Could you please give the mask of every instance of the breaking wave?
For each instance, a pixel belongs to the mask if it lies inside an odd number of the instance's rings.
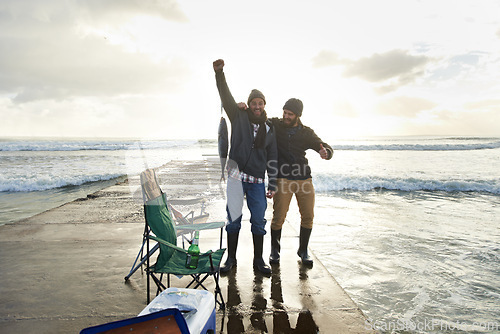
[[[87,183],[112,180],[123,175],[120,174],[103,174],[101,175],[54,175],[42,175],[12,178],[7,178],[1,175],[0,176],[0,192],[21,192],[42,191],[52,189],[74,186],[79,186]]]
[[[178,140],[152,140],[148,141],[128,140],[55,140],[34,140],[30,141],[26,140],[5,140],[0,142],[0,151],[88,151],[92,150],[103,151],[115,151],[133,149],[143,149],[147,150],[154,149],[177,148],[192,145],[198,141]]]
[[[89,150],[108,151],[113,151],[133,149],[144,149],[146,150],[155,149],[178,148],[190,146],[197,144],[216,144],[215,140],[147,140],[143,141],[137,140],[0,140],[0,151],[85,151]],[[500,140],[497,138],[444,138],[446,139],[432,140],[427,139],[417,143],[413,140],[376,140],[344,143],[332,141],[331,144],[335,150],[356,151],[458,151],[479,150],[496,149],[500,148]]]
[[[493,142],[475,143],[455,143],[423,144],[410,144],[406,143],[402,144],[396,144],[394,143],[390,144],[386,143],[382,144],[360,144],[334,145],[334,149],[338,150],[359,151],[431,151],[464,151],[475,150],[496,149],[500,148],[500,141],[491,141]]]
[[[325,193],[348,190],[357,191],[368,191],[384,189],[386,190],[411,191],[432,191],[455,192],[482,192],[500,195],[500,180],[438,180],[410,178],[394,178],[374,176],[353,176],[324,174],[320,174],[313,177],[314,186],[316,191],[320,193]]]

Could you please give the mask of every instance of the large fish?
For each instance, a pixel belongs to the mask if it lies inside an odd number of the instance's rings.
[[[218,151],[220,159],[221,165],[221,181],[224,180],[225,182],[225,176],[224,171],[226,164],[228,153],[229,144],[228,135],[228,131],[227,124],[224,117],[221,117],[221,118],[218,130]]]

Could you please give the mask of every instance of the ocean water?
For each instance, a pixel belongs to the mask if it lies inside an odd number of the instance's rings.
[[[500,138],[430,137],[389,137],[352,140],[327,140],[336,150],[331,161],[322,161],[315,152],[308,153],[316,191],[316,216],[310,246],[321,261],[371,321],[365,325],[387,333],[483,333],[500,332],[500,172]],[[217,144],[214,140],[198,141],[70,140],[2,139],[0,143],[0,224],[10,223],[62,204],[112,184],[129,174],[136,174],[147,167],[157,167],[175,159],[201,159],[203,154],[217,153]],[[292,205],[288,216],[290,223],[298,227],[299,214],[296,205]]]
[[[161,141],[78,139],[61,140],[57,139],[11,139],[5,138],[0,140],[0,225],[16,221],[58,206],[111,185],[130,174],[136,175],[146,168],[152,168],[160,166],[171,160],[184,159],[200,159],[206,144],[202,141]]]
[[[499,138],[389,138],[379,141],[338,144],[333,161],[322,161],[314,157],[310,160],[313,170],[317,195],[315,224],[311,246],[323,263],[371,321],[367,326],[385,333],[458,333],[500,333],[500,168]]]

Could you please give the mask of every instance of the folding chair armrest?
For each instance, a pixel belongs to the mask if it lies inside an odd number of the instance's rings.
[[[210,222],[208,223],[193,224],[185,225],[177,225],[176,228],[178,230],[184,230],[189,231],[202,230],[215,229],[223,227],[225,224],[225,222]]]
[[[181,247],[179,247],[162,239],[158,237],[150,235],[149,238],[154,240],[164,245],[181,252],[186,253],[187,253],[187,250],[186,250]]]
[[[154,240],[160,243],[161,244],[168,246],[168,247],[186,254],[189,252],[186,249],[179,247],[160,238],[155,236],[150,235],[149,238]],[[214,252],[212,250],[208,250],[208,251],[204,253],[200,253],[200,256],[210,256],[211,258],[211,254]]]
[[[170,204],[175,205],[190,205],[197,204],[201,202],[205,202],[206,200],[203,198],[194,198],[192,199],[170,199],[169,202]]]

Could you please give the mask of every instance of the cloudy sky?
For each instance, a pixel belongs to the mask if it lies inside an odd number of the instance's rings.
[[[268,1],[198,0],[1,0],[0,5],[0,136],[216,138],[220,112],[220,103],[215,85],[212,61],[224,58],[226,78],[236,100],[245,102],[251,89],[258,88],[266,95],[268,116],[281,116],[283,103],[292,96],[304,101],[303,123],[312,126],[321,137],[352,137],[378,135],[441,135],[500,136],[500,2],[496,0],[352,0]]]

